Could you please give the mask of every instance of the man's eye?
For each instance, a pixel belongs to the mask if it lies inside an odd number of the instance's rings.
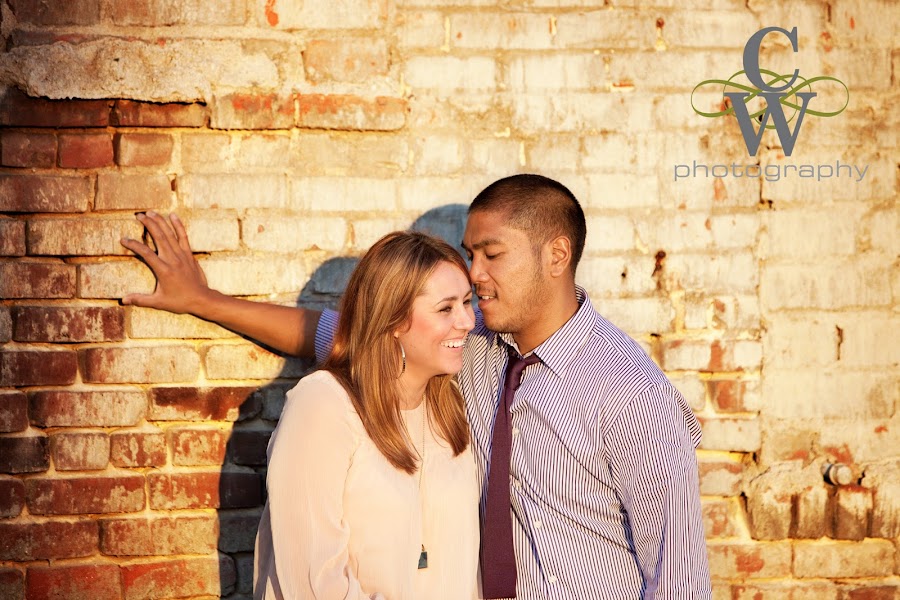
[[[463,302],[464,305],[470,305],[472,304],[472,300],[471,297],[466,299]]]
[[[500,254],[485,254],[485,258],[489,260],[492,260],[496,258]]]

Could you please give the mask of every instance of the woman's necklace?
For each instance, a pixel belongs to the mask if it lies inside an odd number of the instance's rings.
[[[427,399],[423,397],[423,403],[425,407],[423,415],[422,434],[422,443],[420,453],[419,480],[418,484],[420,503],[423,497],[422,486],[425,460],[426,426],[428,418],[428,412]],[[428,567],[428,555],[423,542],[418,562],[418,569],[424,569]],[[424,536],[424,527],[423,534]]]

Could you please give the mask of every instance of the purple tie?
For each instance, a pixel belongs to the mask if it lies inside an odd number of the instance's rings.
[[[501,400],[497,410],[493,429],[486,504],[482,522],[481,551],[481,566],[483,590],[485,599],[516,598],[516,565],[512,533],[510,490],[511,424],[509,409],[513,400],[515,391],[520,385],[523,371],[526,366],[539,362],[539,358],[534,354],[524,359],[510,346],[509,357]]]

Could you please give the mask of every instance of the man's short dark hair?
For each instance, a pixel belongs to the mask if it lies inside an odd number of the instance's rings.
[[[520,174],[507,177],[494,182],[477,195],[468,209],[469,214],[479,211],[497,211],[506,214],[509,226],[525,232],[537,243],[541,244],[561,234],[570,240],[572,253],[571,268],[573,275],[584,249],[586,234],[586,225],[584,213],[578,201],[569,189],[555,180],[537,174]]]

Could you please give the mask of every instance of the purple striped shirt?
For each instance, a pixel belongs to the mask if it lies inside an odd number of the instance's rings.
[[[565,325],[533,351],[542,361],[527,367],[511,407],[513,434],[510,475],[514,541],[518,571],[517,600],[561,599],[582,600],[681,600],[710,598],[710,581],[701,512],[695,450],[700,440],[700,426],[685,400],[636,342],[597,313],[582,288],[577,289],[580,308]],[[476,313],[476,326],[466,341],[464,366],[458,377],[466,402],[479,476],[482,483],[481,506],[484,510],[492,429],[507,360],[506,345],[516,347],[511,335],[492,332],[484,326],[480,313]],[[320,359],[328,352],[337,314],[326,310],[317,331],[316,350]]]

